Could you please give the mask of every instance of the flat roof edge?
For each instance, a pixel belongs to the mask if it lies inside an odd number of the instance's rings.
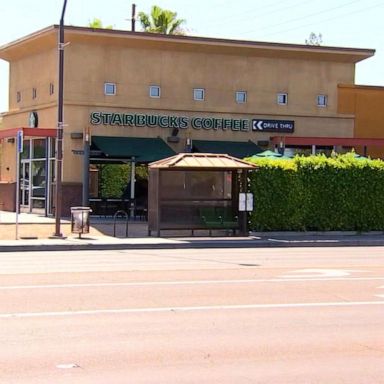
[[[186,35],[170,35],[141,32],[136,32],[121,30],[93,28],[89,27],[71,26],[65,25],[65,32],[78,34],[82,33],[91,34],[98,34],[106,36],[127,37],[134,39],[153,41],[164,41],[178,43],[187,43],[201,45],[214,45],[224,47],[233,47],[253,49],[263,49],[273,51],[279,51],[302,52],[323,54],[337,54],[345,56],[351,55],[351,62],[357,62],[375,55],[376,49],[324,46],[318,46],[301,44],[270,42],[217,38]],[[1,53],[11,49],[32,39],[36,39],[43,35],[58,31],[59,25],[55,24],[34,32],[4,45],[0,47],[0,58],[3,57]]]
[[[53,25],[52,25],[45,28],[36,31],[21,37],[15,40],[0,46],[0,59],[1,57],[1,52],[9,49],[13,47],[14,46],[19,45],[29,40],[35,39],[38,38],[43,35],[48,34],[55,30],[57,26]]]

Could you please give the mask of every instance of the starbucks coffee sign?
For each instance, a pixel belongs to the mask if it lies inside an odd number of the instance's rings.
[[[149,127],[172,128],[176,128],[185,129],[191,127],[194,129],[217,130],[248,131],[250,130],[251,122],[247,119],[237,119],[205,117],[193,117],[170,115],[135,114],[118,113],[92,112],[90,116],[90,124],[95,125],[127,126],[130,127]]]
[[[129,113],[124,113],[102,112],[97,111],[90,114],[90,125],[97,125],[123,126],[132,127],[150,127],[171,128],[186,129],[190,127],[197,130],[222,130],[241,131],[246,132],[251,131],[255,131],[255,122],[261,121],[264,123],[273,120],[261,120],[237,119],[214,117],[205,117],[195,116],[191,117],[174,115],[135,114]],[[280,132],[278,123],[274,132]],[[292,129],[288,132],[293,132],[293,126],[294,122],[292,122]],[[277,120],[272,121],[276,123]],[[268,129],[263,130],[268,131]]]

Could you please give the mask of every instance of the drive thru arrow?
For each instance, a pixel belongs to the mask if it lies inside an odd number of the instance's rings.
[[[254,120],[253,123],[253,130],[263,130],[263,125],[264,121],[262,120]]]

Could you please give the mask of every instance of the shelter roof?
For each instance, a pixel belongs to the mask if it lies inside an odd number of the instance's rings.
[[[149,164],[149,168],[168,169],[196,169],[196,168],[208,170],[221,170],[226,169],[230,170],[237,169],[253,169],[257,167],[250,163],[225,154],[199,153],[181,153],[174,156],[154,162]]]

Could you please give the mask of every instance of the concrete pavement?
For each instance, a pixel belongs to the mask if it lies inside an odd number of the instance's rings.
[[[383,356],[384,324],[384,257],[381,249],[356,247],[332,249],[321,248],[182,250],[144,250],[73,252],[26,252],[0,255],[1,281],[0,339],[2,344],[0,352],[0,382],[8,384],[127,384],[173,384],[234,384],[287,384],[314,383],[383,384],[384,371]]]
[[[129,221],[128,226],[128,237],[125,237],[125,222],[120,220],[116,225],[116,237],[112,236],[114,223],[112,219],[91,217],[91,228],[90,233],[79,236],[70,232],[70,222],[68,218],[61,221],[61,226],[64,237],[59,239],[51,237],[55,229],[55,218],[33,214],[21,213],[18,217],[18,240],[16,240],[16,214],[11,212],[0,211],[0,252],[42,251],[63,250],[139,249],[206,248],[253,248],[276,247],[326,247],[349,246],[384,246],[384,232],[359,233],[355,232],[252,232],[246,237],[229,236],[226,232],[215,231],[213,236],[208,236],[208,231],[195,231],[195,236],[191,236],[190,231],[162,231],[162,237],[148,237],[147,222],[137,221]]]

